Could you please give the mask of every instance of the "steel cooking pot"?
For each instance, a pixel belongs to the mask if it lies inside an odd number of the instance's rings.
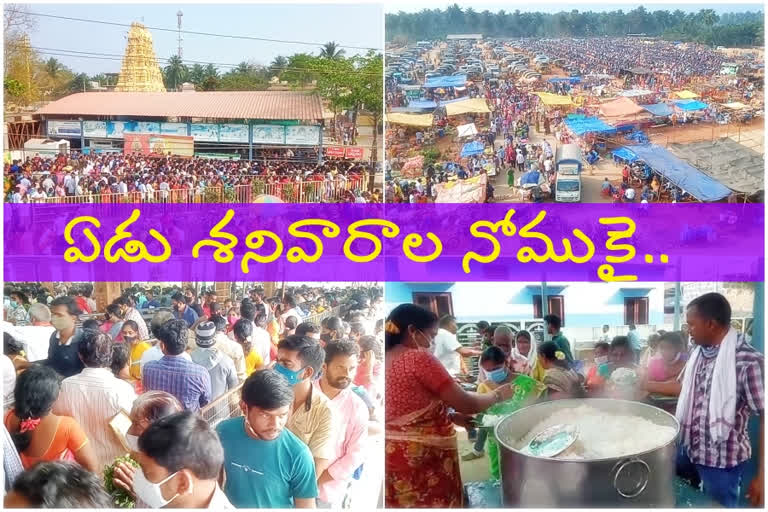
[[[564,460],[540,458],[522,453],[517,448],[517,443],[534,427],[557,411],[585,405],[616,414],[639,416],[658,424],[673,427],[679,435],[679,424],[674,416],[658,408],[637,402],[609,399],[567,399],[536,404],[519,410],[502,419],[495,428],[495,436],[499,443],[501,474],[502,499],[505,506],[534,508],[649,507],[675,507],[674,485],[677,437],[648,451],[615,458],[584,460]]]

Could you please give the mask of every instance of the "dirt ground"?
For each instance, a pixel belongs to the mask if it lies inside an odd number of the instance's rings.
[[[720,138],[729,138],[759,153],[764,154],[764,129],[763,118],[758,118],[747,124],[739,123],[726,125],[704,124],[672,127],[668,126],[657,129],[650,129],[645,131],[653,143],[666,147],[670,144],[677,143],[686,143],[706,141],[714,141]]]

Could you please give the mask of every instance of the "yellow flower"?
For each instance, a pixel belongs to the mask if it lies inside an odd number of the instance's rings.
[[[566,357],[564,353],[564,352],[558,350],[558,351],[555,352],[555,357],[559,360],[563,361]]]

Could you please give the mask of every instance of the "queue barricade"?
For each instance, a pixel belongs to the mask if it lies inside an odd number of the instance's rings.
[[[242,416],[242,411],[240,407],[241,394],[243,383],[242,383],[220,396],[202,408],[200,412],[201,416],[213,430],[221,422],[225,420]]]

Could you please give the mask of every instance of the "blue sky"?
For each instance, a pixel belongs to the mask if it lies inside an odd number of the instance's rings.
[[[330,4],[326,5],[278,4],[70,4],[29,4],[30,11],[39,13],[120,23],[143,22],[146,26],[177,28],[176,12],[183,10],[183,30],[233,34],[276,39],[323,43],[335,40],[338,44],[362,47],[381,48],[383,38],[382,7],[375,4]],[[37,26],[31,37],[32,47],[52,49],[123,55],[128,27],[104,25],[40,17],[36,17]],[[277,55],[288,55],[299,52],[318,53],[318,46],[264,42],[184,34],[183,55],[186,60],[233,64],[246,60],[268,65]],[[120,61],[42,54],[43,59],[53,56],[77,72],[84,72],[92,75],[102,72],[120,72]],[[153,31],[155,54],[164,59],[177,52],[177,33]],[[347,48],[347,54],[366,52]]]
[[[521,4],[505,2],[446,1],[434,0],[430,1],[404,2],[400,0],[385,3],[385,13],[395,13],[399,11],[410,12],[417,12],[425,8],[429,9],[444,8],[455,3],[462,7],[472,7],[475,11],[480,12],[487,10],[494,12],[503,9],[508,12],[513,12],[518,9],[522,12],[552,12],[569,11],[576,9],[583,11],[610,11],[620,9],[627,11],[642,5],[649,11],[658,10],[668,10],[672,11],[679,9],[685,12],[711,8],[717,13],[728,12],[763,11],[763,3],[754,3],[750,4],[740,3],[731,4],[727,3],[709,4],[695,2],[687,3],[657,3],[618,2],[582,3],[539,2],[531,4]]]

